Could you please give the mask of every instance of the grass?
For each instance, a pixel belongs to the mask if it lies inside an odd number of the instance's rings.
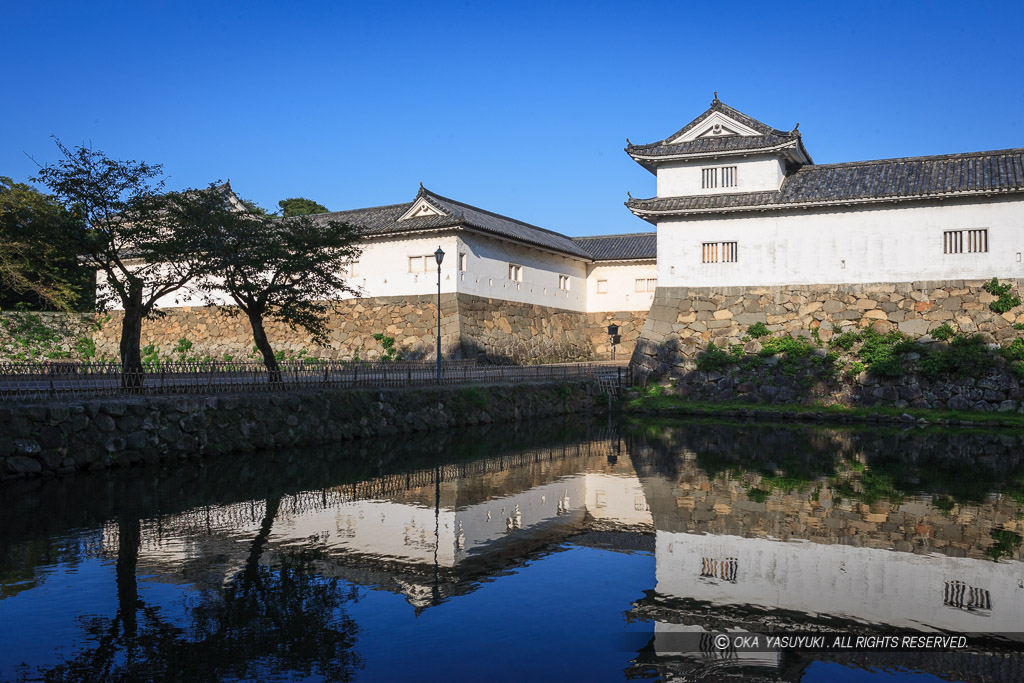
[[[838,405],[761,404],[736,401],[712,402],[694,401],[681,397],[662,394],[658,395],[646,395],[622,401],[621,408],[628,412],[657,412],[682,414],[725,415],[739,411],[747,412],[754,411],[791,417],[798,415],[820,414],[826,419],[876,420],[882,418],[898,418],[906,414],[916,419],[923,418],[930,423],[967,423],[981,425],[1024,428],[1024,415],[1009,413],[882,407],[850,407]]]

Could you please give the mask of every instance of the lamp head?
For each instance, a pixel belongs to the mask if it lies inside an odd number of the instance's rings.
[[[439,247],[434,253],[435,258],[438,266],[441,265],[445,254],[443,250]]]

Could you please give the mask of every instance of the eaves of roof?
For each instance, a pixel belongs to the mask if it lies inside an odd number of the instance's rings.
[[[629,200],[625,204],[637,216],[649,220],[662,216],[677,216],[754,211],[767,211],[869,204],[888,202],[908,202],[952,198],[970,198],[1024,192],[1024,148],[997,151],[805,166],[787,176],[779,190],[747,193],[717,194]]]

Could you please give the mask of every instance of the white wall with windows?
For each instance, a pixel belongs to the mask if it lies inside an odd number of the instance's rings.
[[[649,310],[657,283],[657,265],[655,259],[631,261],[602,261],[591,264],[588,269],[587,282],[587,312],[637,311]]]
[[[763,155],[759,157],[746,158],[726,157],[718,159],[704,159],[669,163],[659,166],[657,173],[657,197],[672,197],[705,194],[762,191],[774,191],[779,189],[784,178],[784,165],[777,156]]]
[[[819,612],[822,604],[830,605],[828,614],[916,629],[923,625],[956,633],[1019,631],[1020,570],[1014,564],[960,557],[925,557],[913,553],[844,545],[680,533],[656,531],[656,590],[661,594],[722,604],[746,604],[806,613]],[[977,605],[966,605],[959,596],[962,583],[972,589]]]
[[[666,220],[658,223],[658,285],[673,287],[698,286],[756,286],[891,282],[1024,277],[1024,200],[986,198],[984,202],[945,201],[925,205],[887,204],[795,213],[745,213]]]
[[[587,263],[583,259],[566,256],[516,243],[464,231],[459,233],[458,240],[460,258],[454,261],[464,263],[464,269],[458,272],[457,291],[478,296],[548,306],[576,311],[586,311],[587,297]]]

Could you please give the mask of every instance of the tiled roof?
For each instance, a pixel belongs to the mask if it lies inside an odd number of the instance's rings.
[[[780,209],[892,201],[906,201],[985,194],[1024,192],[1024,148],[997,151],[805,166],[787,176],[779,190],[747,193],[697,195],[664,198],[630,199],[626,204],[636,215],[649,219],[659,215],[684,215],[694,213],[724,213],[736,211]]]
[[[421,187],[416,199],[422,198],[446,215],[420,216],[398,221],[412,206],[415,202],[320,214],[321,218],[344,221],[360,227],[366,236],[370,236],[422,231],[448,227],[463,227],[483,233],[507,238],[589,260],[591,255],[582,249],[567,236],[438,195]]]
[[[572,240],[583,249],[588,252],[595,261],[612,260],[655,259],[656,255],[657,240],[655,232],[584,237],[576,237]]]
[[[766,151],[783,147],[797,147],[804,157],[811,160],[802,143],[800,134],[796,129],[788,132],[775,129],[740,112],[719,101],[716,96],[709,109],[681,129],[664,140],[653,143],[638,145],[628,144],[624,151],[650,170],[661,158],[739,153]],[[669,141],[683,135],[699,125],[717,111],[760,133],[758,136],[733,135],[718,137],[703,137],[670,145]]]

